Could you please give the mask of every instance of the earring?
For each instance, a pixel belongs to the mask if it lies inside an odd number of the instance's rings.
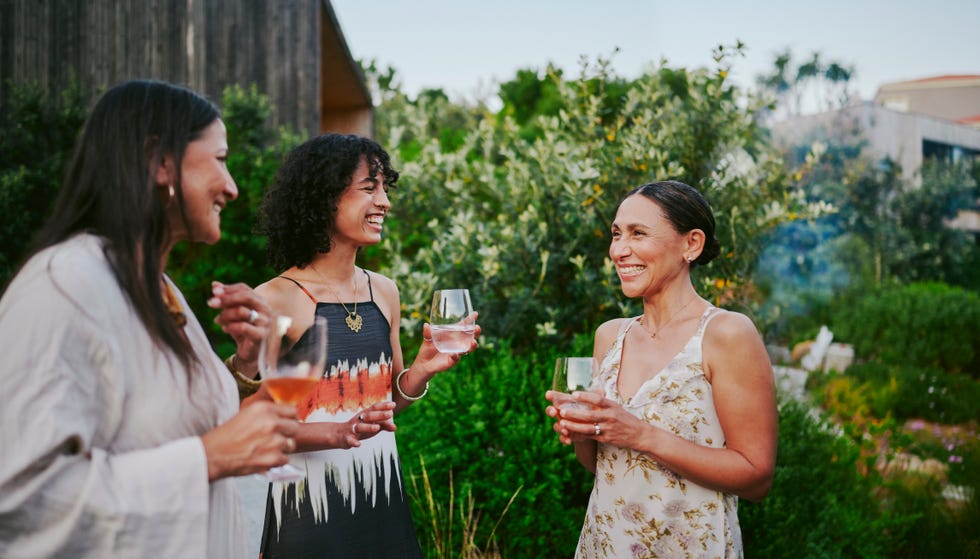
[[[168,201],[173,199],[175,196],[175,188],[173,184],[168,184]]]
[[[690,255],[686,255],[685,257],[686,261],[690,264],[692,261],[693,260]]]

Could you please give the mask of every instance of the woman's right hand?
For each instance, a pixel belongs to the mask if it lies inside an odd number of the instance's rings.
[[[286,464],[289,454],[297,448],[294,438],[299,427],[295,406],[259,401],[240,409],[238,414],[201,437],[207,460],[209,482],[221,478],[264,472],[272,467]]]

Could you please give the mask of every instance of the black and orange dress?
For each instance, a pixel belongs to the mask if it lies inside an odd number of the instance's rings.
[[[292,483],[272,482],[270,486],[261,544],[261,558],[421,558],[421,553],[410,512],[406,488],[401,471],[394,433],[383,431],[376,436],[362,440],[359,448],[333,449],[293,454],[291,462],[308,473],[306,479]],[[357,303],[357,313],[364,320],[360,332],[351,331],[344,319],[349,315],[342,304],[319,302],[298,282],[288,277],[315,302],[316,315],[326,317],[328,324],[327,371],[314,392],[299,408],[300,419],[307,422],[345,422],[367,406],[392,399],[392,350],[390,342],[390,325],[373,298],[369,274],[367,270],[370,301]]]

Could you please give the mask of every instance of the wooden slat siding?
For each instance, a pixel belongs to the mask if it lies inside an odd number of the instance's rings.
[[[347,82],[355,75],[346,46],[341,46],[343,56],[327,53],[348,66],[332,67],[331,76],[321,76],[322,33],[335,34],[322,25],[336,25],[336,20],[323,12],[331,9],[327,0],[0,0],[0,111],[9,99],[8,79],[15,82],[35,81],[48,91],[59,92],[65,88],[73,75],[88,89],[101,90],[129,78],[158,78],[190,86],[218,102],[225,87],[237,83],[247,88],[252,83],[274,103],[273,126],[288,125],[296,131],[310,135],[321,132],[321,106],[329,106],[328,112],[349,110],[349,104],[331,99],[334,94],[346,98],[351,90]],[[370,113],[370,100],[362,83],[356,90],[362,97],[360,104]],[[329,48],[337,48],[334,36]],[[350,117],[338,115],[343,122]],[[346,82],[342,86],[331,80]]]

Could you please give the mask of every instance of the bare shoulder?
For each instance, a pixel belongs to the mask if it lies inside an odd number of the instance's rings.
[[[703,355],[706,368],[706,374],[714,385],[719,378],[731,380],[738,378],[743,380],[756,379],[766,383],[771,382],[772,375],[769,359],[761,336],[752,320],[743,314],[737,312],[721,310],[709,323],[704,333],[703,348]]]
[[[393,280],[383,275],[373,271],[366,270],[369,276],[371,287],[375,301],[391,323],[400,316],[400,298],[397,286]]]
[[[749,340],[761,340],[761,337],[755,325],[749,317],[737,312],[720,309],[708,325],[705,331],[706,342],[724,345],[741,344]]]
[[[385,297],[393,297],[397,300],[399,293],[396,283],[390,278],[377,272],[369,270],[364,270],[368,273],[370,280],[372,289],[379,295]]]
[[[631,320],[628,318],[616,318],[605,322],[599,326],[596,330],[594,338],[594,350],[597,355],[604,355],[612,345],[626,321]]]
[[[313,304],[308,295],[293,282],[283,277],[277,276],[256,287],[254,291],[264,298],[266,302],[274,312],[290,316],[295,320],[308,315],[312,321],[310,308]]]

